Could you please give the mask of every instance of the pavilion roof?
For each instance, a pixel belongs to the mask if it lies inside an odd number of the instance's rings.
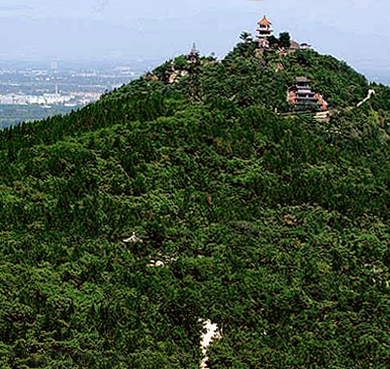
[[[143,243],[143,241],[136,236],[134,231],[132,235],[132,236],[128,238],[123,240],[124,243]]]
[[[273,24],[267,19],[265,15],[264,15],[262,19],[262,20],[259,21],[258,24],[263,25],[269,26]]]

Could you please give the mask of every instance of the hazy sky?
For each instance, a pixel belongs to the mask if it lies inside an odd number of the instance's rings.
[[[0,50],[0,59],[20,58],[29,59],[158,59],[162,60],[187,51],[194,40],[203,54],[214,52],[221,57],[235,44],[241,31],[246,30],[254,33],[257,22],[265,13],[272,22],[277,33],[288,30],[296,41],[308,41],[318,50],[345,60],[363,72],[386,72],[390,61],[390,2],[383,0],[329,0],[325,1],[307,0],[268,0],[258,1],[236,0],[194,0],[187,2],[176,0],[147,0],[141,1],[120,0],[2,0],[0,7],[0,31],[3,35]]]

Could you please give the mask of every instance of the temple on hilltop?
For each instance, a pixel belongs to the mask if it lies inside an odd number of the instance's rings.
[[[273,33],[272,23],[267,19],[265,15],[264,15],[262,19],[258,22],[257,35],[257,39],[258,47],[264,49],[269,48],[269,44],[268,39]]]
[[[262,19],[258,23],[258,30],[257,28],[258,34],[258,38],[266,38],[272,35],[273,31],[272,27],[272,23],[267,19],[265,15],[264,15]]]
[[[260,53],[265,50],[270,48],[269,38],[273,35],[273,31],[272,22],[269,21],[265,15],[264,15],[262,19],[258,22],[256,43]],[[303,43],[301,44],[291,39],[290,47],[287,49],[279,46],[272,49],[282,55],[287,55],[301,49],[309,49],[312,47],[307,43]]]

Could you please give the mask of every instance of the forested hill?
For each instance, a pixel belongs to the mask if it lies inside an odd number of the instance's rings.
[[[344,63],[309,50],[282,57],[270,52],[256,57],[253,43],[241,43],[221,61],[201,56],[194,64],[182,56],[161,66],[152,73],[103,97],[100,101],[74,113],[0,131],[0,368],[199,368],[202,355],[200,344],[203,318],[217,324],[223,337],[208,348],[208,368],[387,368],[390,356],[390,229],[389,225],[390,147],[390,89],[380,85],[372,85]],[[309,113],[294,113],[286,101],[286,92],[296,76],[306,76],[334,109],[329,123],[317,123]],[[357,103],[366,97],[369,89],[375,89],[376,95],[357,108]],[[134,232],[143,243],[123,243]]]

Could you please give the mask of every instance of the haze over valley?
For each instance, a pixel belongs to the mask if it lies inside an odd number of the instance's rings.
[[[0,127],[5,127],[22,122],[35,120],[59,114],[64,114],[98,100],[102,94],[117,88],[135,78],[139,77],[148,65],[144,63],[134,63],[134,68],[127,63],[91,62],[68,62],[52,60],[48,62],[28,62],[24,61],[0,62]]]

